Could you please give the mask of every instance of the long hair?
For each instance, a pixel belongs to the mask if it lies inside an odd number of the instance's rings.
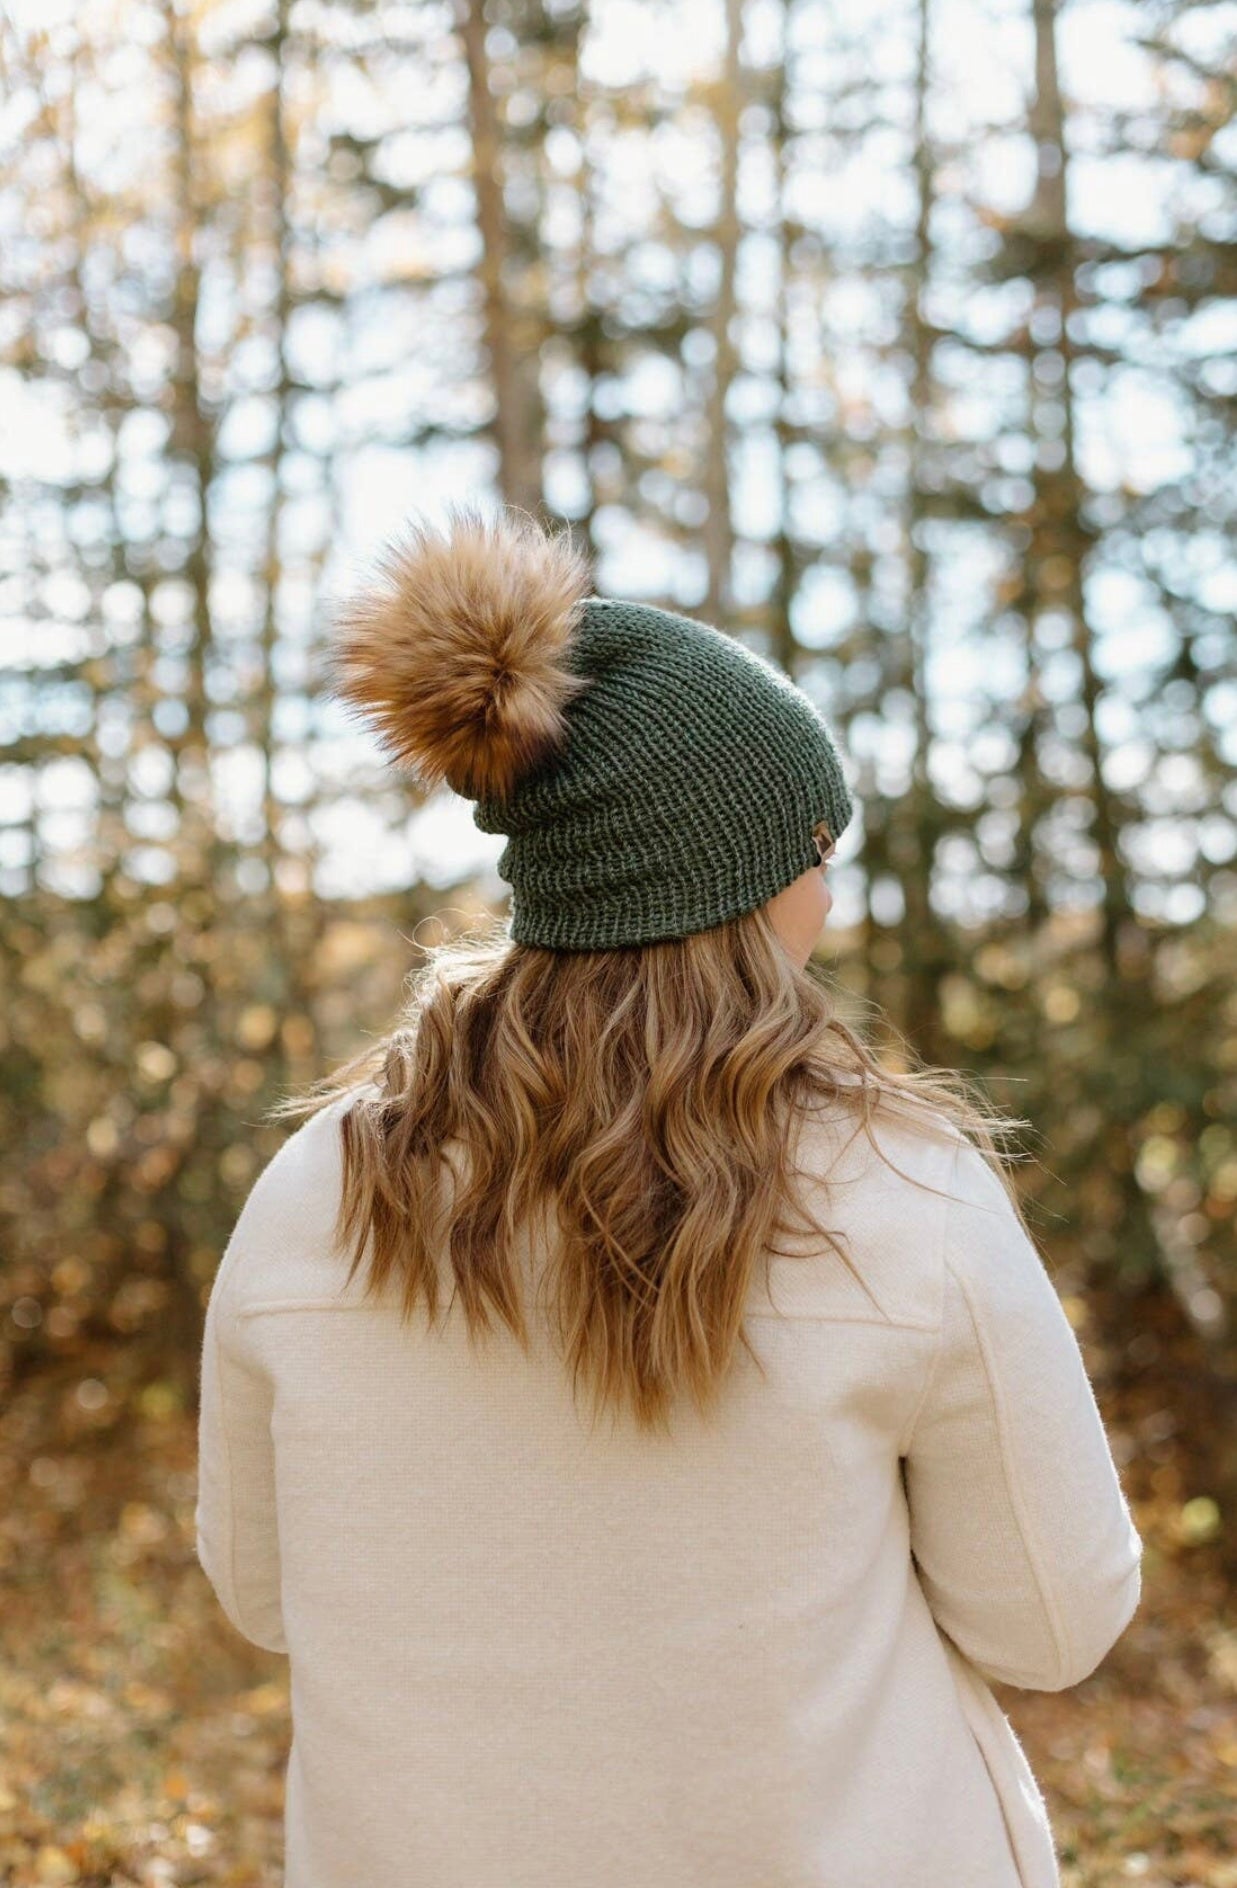
[[[365,1295],[397,1281],[405,1323],[420,1301],[437,1317],[441,1241],[472,1340],[501,1323],[528,1349],[528,1327],[518,1254],[520,1228],[541,1226],[546,1297],[574,1394],[590,1389],[595,1411],[626,1406],[641,1427],[663,1429],[684,1391],[704,1414],[714,1405],[739,1343],[754,1357],[742,1325],[753,1270],[782,1234],[806,1229],[854,1268],[835,1235],[804,1207],[797,1190],[797,1127],[821,1107],[864,1133],[882,1162],[895,1166],[871,1131],[878,1116],[940,1130],[942,1120],[983,1152],[1022,1217],[995,1138],[1031,1124],[999,1113],[961,1073],[921,1066],[903,1044],[900,1070],[887,1067],[843,1017],[829,982],[787,955],[763,907],[707,931],[646,945],[567,953],[513,943],[498,922],[426,949],[397,1028],[301,1094],[274,1104],[270,1119],[307,1118],[355,1088],[361,1092],[340,1115],[344,1176],[335,1238],[352,1249],[349,1282],[369,1251]]]
[[[521,1235],[529,1232],[574,1393],[590,1386],[597,1410],[626,1404],[643,1427],[663,1427],[684,1390],[703,1414],[713,1403],[743,1333],[744,1304],[756,1262],[789,1230],[841,1245],[796,1198],[798,1127],[817,1106],[851,1111],[883,1159],[870,1127],[877,1111],[952,1122],[996,1162],[993,1132],[1029,1124],[999,1118],[959,1075],[922,1068],[889,1071],[842,1018],[832,990],[788,955],[763,907],[703,932],[638,946],[563,952],[516,943],[500,923],[428,951],[396,1028],[304,1094],[274,1105],[273,1119],[312,1115],[355,1087],[360,1091],[340,1114],[344,1172],[336,1239],[353,1247],[349,1283],[369,1252],[366,1294],[399,1284],[405,1321],[423,1299],[432,1322],[438,1311],[438,1257],[444,1240],[471,1339],[500,1324],[529,1346],[518,1254]],[[367,583],[341,604],[326,669],[335,694],[364,721],[396,764],[468,797],[507,795],[531,768],[554,762],[583,682],[570,658],[592,571],[583,548],[512,507],[488,520],[476,507],[452,505],[444,536],[416,520],[386,545]]]

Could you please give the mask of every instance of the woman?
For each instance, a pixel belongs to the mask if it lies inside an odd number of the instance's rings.
[[[396,761],[475,800],[478,826],[508,835],[498,868],[513,888],[510,926],[430,952],[400,1028],[277,1115],[306,1115],[252,1187],[211,1290],[202,1361],[198,1553],[229,1620],[256,1645],[289,1654],[293,1725],[285,1813],[287,1888],[1053,1888],[1059,1879],[1043,1796],[987,1680],[1047,1691],[1075,1685],[1098,1665],[1138,1606],[1141,1551],[1081,1355],[993,1146],[1009,1127],[942,1070],[885,1071],[806,966],[830,900],[823,874],[853,805],[826,721],[774,667],[713,627],[642,605],[593,597],[582,553],[522,515],[454,512],[441,538],[414,527],[340,612],[330,676]]]

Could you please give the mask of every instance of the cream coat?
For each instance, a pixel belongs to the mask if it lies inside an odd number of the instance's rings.
[[[256,1645],[289,1655],[293,1734],[286,1779],[286,1888],[1059,1888],[1052,1833],[1036,1778],[986,1679],[1043,1691],[1075,1686],[1101,1662],[1139,1604],[1141,1550],[1077,1343],[1044,1266],[981,1157],[952,1133],[882,1124],[880,1143],[904,1173],[952,1195],[948,1201],[893,1173],[827,1117],[804,1130],[799,1161],[831,1188],[826,1223],[843,1232],[862,1286],[828,1249],[776,1257],[752,1296],[747,1332],[766,1375],[741,1352],[716,1421],[681,1415],[673,1439],[649,1437],[625,1422],[588,1431],[540,1325],[530,1359],[504,1333],[471,1351],[457,1306],[444,1334],[399,1324],[393,1301],[364,1305],[331,1238],[341,1174],[337,1120],[347,1096],[292,1134],[253,1185],[213,1284],[202,1353],[197,1553],[230,1622]]]

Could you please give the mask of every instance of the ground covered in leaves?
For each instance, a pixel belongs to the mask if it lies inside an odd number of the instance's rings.
[[[283,1778],[289,1739],[287,1661],[252,1648],[227,1625],[195,1559],[193,1513],[196,1491],[196,1418],[180,1393],[158,1382],[128,1391],[112,1363],[84,1375],[80,1360],[70,1374],[37,1379],[12,1397],[0,1420],[0,1872],[5,1885],[82,1884],[92,1888],[162,1888],[165,1883],[277,1888],[281,1880]],[[1055,1824],[1064,1888],[1138,1882],[1146,1888],[1237,1888],[1237,1616],[1211,1514],[1172,1462],[1173,1421],[1150,1380],[1104,1411],[1146,1546],[1143,1606],[1130,1628],[1093,1678],[1062,1695],[997,1691],[1044,1788]]]

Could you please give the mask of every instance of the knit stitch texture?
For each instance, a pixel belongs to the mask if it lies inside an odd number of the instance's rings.
[[[591,597],[583,602],[570,666],[592,682],[565,710],[570,733],[563,749],[521,781],[509,796],[477,799],[473,817],[480,830],[509,836],[496,868],[512,888],[511,936],[515,942],[555,949],[583,950],[635,945],[705,930],[760,906],[819,862],[811,831],[823,819],[836,840],[852,817],[853,803],[828,723],[805,694],[769,661],[708,624],[639,602]]]

